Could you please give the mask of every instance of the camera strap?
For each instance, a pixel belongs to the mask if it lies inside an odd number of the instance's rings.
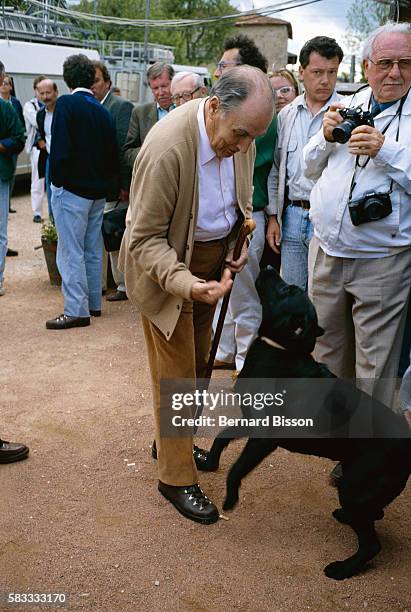
[[[381,132],[384,135],[395,118],[398,117],[398,124],[396,136],[396,142],[398,142],[399,136],[400,126],[400,122],[402,114],[402,109],[406,100],[408,96],[409,89],[406,94],[401,98],[399,106],[395,115],[390,119]],[[348,200],[350,203],[352,196],[356,184],[357,168],[362,169],[366,167],[369,162],[371,158],[368,155],[364,164],[361,165],[359,162],[360,157],[361,156],[357,155],[353,174],[350,187],[350,191]],[[389,191],[388,193],[391,194],[393,190],[393,179],[391,179]],[[370,109],[371,101],[371,95],[370,97],[368,105],[368,110]]]

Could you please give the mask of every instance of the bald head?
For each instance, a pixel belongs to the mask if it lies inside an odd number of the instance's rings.
[[[254,139],[264,134],[273,119],[274,109],[274,95],[267,76],[261,70],[248,66],[239,66],[223,74],[211,90],[210,97],[205,104],[205,123],[211,146],[219,158],[229,157],[239,152],[245,153]]]
[[[49,79],[44,79],[37,84],[37,91],[39,100],[44,103],[48,111],[53,111],[58,97],[58,89],[56,84],[53,80]]]

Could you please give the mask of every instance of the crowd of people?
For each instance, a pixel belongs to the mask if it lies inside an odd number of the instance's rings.
[[[359,387],[392,408],[401,350],[408,356],[411,350],[404,334],[411,284],[411,99],[411,25],[389,23],[375,30],[363,45],[363,69],[368,83],[346,98],[336,92],[337,74],[344,52],[334,39],[321,35],[306,42],[299,55],[299,81],[286,68],[269,72],[269,62],[250,38],[240,34],[227,39],[214,75],[216,80],[209,94],[200,76],[190,72],[175,73],[172,66],[158,61],[146,71],[154,102],[134,106],[114,90],[106,64],[77,54],[66,59],[62,75],[71,93],[60,96],[55,82],[42,74],[34,80],[34,98],[16,110],[4,66],[0,64],[0,273],[0,295],[5,295],[4,275],[10,195],[17,154],[26,146],[32,165],[31,197],[34,223],[43,220],[42,198],[47,193],[49,218],[55,222],[58,235],[57,263],[61,275],[64,313],[45,322],[48,330],[62,330],[90,325],[91,317],[102,316],[103,250],[101,229],[104,213],[116,207],[127,208],[127,224],[120,251],[109,255],[117,291],[106,298],[113,301],[129,300],[140,311],[152,381],[155,427],[152,455],[158,460],[159,491],[187,518],[207,524],[217,521],[220,513],[198,484],[197,470],[204,468],[208,452],[193,445],[193,437],[168,438],[160,436],[160,415],[171,409],[161,397],[160,381],[165,378],[204,378],[219,301],[231,290],[231,297],[214,367],[241,370],[249,345],[257,337],[261,319],[261,308],[255,285],[265,251],[280,257],[283,280],[308,292],[325,332],[318,340],[314,355],[339,377],[356,379]],[[234,261],[233,247],[243,221],[252,216],[257,224],[253,236]],[[26,447],[0,441],[0,463],[27,457]],[[400,406],[411,427],[410,367],[400,388]],[[343,109],[360,109],[349,124]],[[336,136],[336,128],[347,134],[346,140]]]

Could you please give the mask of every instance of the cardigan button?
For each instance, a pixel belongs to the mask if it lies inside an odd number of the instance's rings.
[[[177,310],[180,310],[180,305],[177,305]]]

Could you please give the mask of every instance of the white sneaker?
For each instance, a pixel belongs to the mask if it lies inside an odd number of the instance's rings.
[[[5,294],[5,290],[4,285],[2,280],[0,283],[0,296],[4,295]]]

